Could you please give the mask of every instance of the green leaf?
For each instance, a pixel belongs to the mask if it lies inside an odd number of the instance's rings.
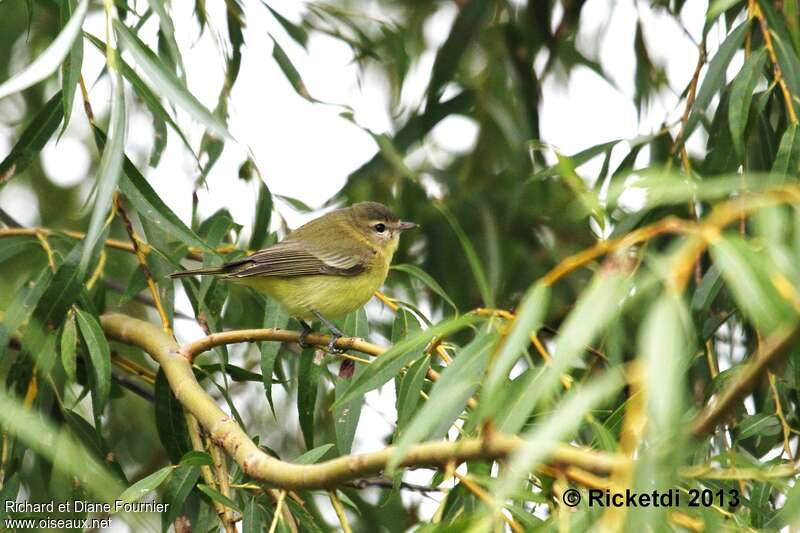
[[[333,443],[328,443],[312,449],[297,457],[293,462],[297,464],[315,464],[330,450],[335,447]]]
[[[277,198],[287,203],[294,209],[299,212],[304,213],[310,213],[315,210],[300,200],[290,197],[276,194],[272,196]]]
[[[652,436],[652,445],[657,445],[660,441],[672,439],[681,428],[680,417],[685,411],[684,402],[683,379],[692,349],[693,335],[690,331],[688,313],[682,301],[673,294],[666,294],[653,303],[645,317],[638,336],[639,352],[646,368],[645,390],[647,391],[648,431]]]
[[[61,361],[69,382],[74,383],[76,380],[76,348],[77,334],[75,321],[74,317],[68,318],[63,326],[60,341],[60,349]]]
[[[745,129],[747,125],[750,108],[754,90],[763,72],[767,57],[766,50],[762,48],[748,58],[740,72],[732,82],[728,110],[728,119],[732,141],[740,160],[744,157],[745,150],[744,141]]]
[[[162,496],[162,501],[169,506],[168,510],[162,514],[162,531],[164,523],[168,526],[173,524],[177,517],[184,513],[184,503],[199,479],[201,473],[199,468],[188,466],[181,466],[174,469],[163,489]]]
[[[169,477],[175,467],[171,465],[162,468],[156,471],[135,483],[126,489],[118,498],[121,502],[131,503],[136,501],[157,488]]]
[[[73,43],[69,52],[62,66],[62,94],[64,114],[64,120],[60,135],[62,135],[66,129],[69,122],[74,102],[75,92],[80,79],[83,57],[83,44],[82,39],[76,38]],[[76,5],[76,0],[62,0],[60,8],[60,18],[62,30],[66,27],[70,18],[75,11]]]
[[[151,89],[160,94],[164,94],[170,101],[184,109],[191,116],[196,120],[218,135],[226,139],[233,139],[224,123],[200,103],[176,77],[169,71],[152,51],[132,32],[123,24],[115,19],[114,28],[121,44],[134,58],[137,64],[149,78]]]
[[[171,17],[167,12],[163,0],[148,0],[150,7],[157,15],[159,20],[160,32],[159,38],[165,40],[171,60],[175,62],[178,67],[181,76],[183,77],[185,70],[182,63],[182,56],[175,38],[175,30]]]
[[[613,370],[609,370],[603,376],[595,377],[585,385],[572,387],[563,400],[547,419],[522,435],[523,442],[509,457],[507,466],[498,477],[494,490],[495,500],[501,504],[526,480],[533,469],[547,458],[559,442],[568,441],[579,428],[586,414],[591,410],[617,393],[624,383],[623,375]]]
[[[123,170],[125,174],[119,185],[121,192],[131,203],[140,216],[151,221],[162,229],[189,246],[194,246],[208,251],[206,243],[184,224],[180,219],[160,198],[129,158],[124,157],[123,164]],[[103,146],[106,140],[105,133],[98,127],[94,127],[95,137],[99,146]]]
[[[82,25],[88,9],[89,0],[82,0],[75,10],[73,15],[53,42],[33,61],[25,68],[0,85],[0,99],[21,91],[45,79],[55,72],[70,52],[73,44],[80,33]]]
[[[516,434],[523,428],[528,418],[535,409],[538,394],[535,383],[539,376],[540,368],[530,368],[511,381],[506,388],[501,389],[501,396],[495,404],[499,406],[495,419],[495,423],[498,430],[509,434]]]
[[[153,115],[154,119],[158,120],[169,125],[178,135],[186,148],[192,155],[195,160],[197,160],[197,156],[191,144],[181,129],[164,108],[161,103],[160,97],[155,94],[145,83],[132,67],[119,56],[117,56],[117,62],[123,76],[131,85],[136,93],[142,100]],[[88,33],[84,33],[85,37],[101,52],[105,52],[106,45],[103,41]],[[166,142],[166,138],[162,140]]]
[[[77,323],[82,337],[87,347],[91,368],[90,381],[92,385],[93,399],[93,406],[96,418],[100,415],[108,402],[111,382],[111,367],[109,346],[103,331],[95,317],[87,312],[76,308]]]
[[[193,467],[206,466],[213,466],[213,461],[210,455],[205,452],[195,450],[191,450],[182,456],[179,462],[180,465]]]
[[[262,4],[269,10],[272,15],[294,41],[300,45],[305,49],[307,47],[308,39],[308,32],[301,26],[293,23],[269,6],[268,3],[262,0]]]
[[[242,519],[242,533],[263,533],[267,518],[266,514],[261,506],[255,497],[246,498],[244,511]]]
[[[262,378],[267,399],[274,416],[275,412],[272,396],[272,376],[275,369],[275,364],[278,353],[280,349],[280,343],[273,341],[271,342],[262,342],[259,344],[260,354],[260,365],[262,374]],[[287,313],[277,301],[271,298],[265,298],[265,312],[262,327],[267,328],[285,329],[288,323],[289,317]]]
[[[683,138],[679,139],[676,149],[680,148],[693,131],[702,114],[704,114],[714,96],[725,83],[726,69],[743,42],[750,25],[750,18],[730,32],[710,62],[702,83],[697,93],[693,107],[685,128]]]
[[[547,308],[550,292],[549,287],[541,283],[535,283],[524,295],[518,307],[516,317],[506,338],[493,360],[487,376],[482,386],[482,397],[477,418],[481,420],[488,416],[488,410],[494,399],[505,382],[507,375],[521,355],[526,351],[530,343],[530,335],[537,333],[542,324]]]
[[[299,73],[283,49],[273,37],[273,50],[272,54],[273,58],[277,63],[286,78],[292,86],[297,94],[303,98],[311,102],[318,102],[309,93]]]
[[[23,287],[16,295],[2,317],[2,322],[0,322],[0,361],[6,360],[5,359],[11,335],[16,332],[22,324],[26,322],[34,311],[39,301],[52,280],[52,274],[49,268],[45,267],[38,273],[31,287]]]
[[[242,512],[241,508],[233,501],[219,492],[204,484],[198,484],[197,488],[206,495],[213,500],[240,513]]]
[[[484,22],[493,3],[485,0],[470,0],[464,4],[460,8],[446,40],[438,51],[435,59],[427,92],[428,105],[438,100],[445,85],[452,80],[458,68],[462,58],[469,49],[469,45],[477,40]]]
[[[737,431],[736,436],[738,442],[754,436],[772,436],[780,434],[782,430],[779,419],[773,415],[768,415],[760,413],[742,418],[736,427]]]
[[[399,264],[390,266],[391,270],[395,270],[407,273],[411,276],[417,278],[448,303],[457,315],[458,312],[457,306],[435,279],[434,279],[420,268],[414,265],[408,264]]]
[[[386,468],[388,474],[391,474],[405,455],[411,445],[423,440],[440,438],[445,435],[452,424],[464,410],[468,400],[477,389],[497,341],[497,333],[491,332],[479,336],[457,354],[452,363],[446,367],[431,389],[428,399],[418,411],[399,439]]]
[[[402,435],[409,422],[416,411],[417,406],[420,400],[420,394],[424,383],[424,379],[430,366],[430,357],[421,357],[411,365],[403,375],[397,378],[396,407],[397,413],[396,436]]]
[[[796,177],[800,168],[800,132],[797,124],[791,124],[786,129],[781,139],[777,154],[772,168],[772,172],[787,177]]]
[[[172,463],[179,463],[181,458],[191,450],[186,421],[182,407],[172,392],[162,369],[157,372],[154,388],[154,409],[156,428],[159,439]]]
[[[0,188],[7,182],[12,175],[21,173],[31,163],[58,128],[63,116],[63,106],[62,95],[59,91],[40,109],[22,133],[18,141],[7,156],[0,163]]]
[[[314,447],[315,418],[316,400],[322,366],[315,361],[316,348],[312,348],[303,349],[299,357],[297,404],[300,425],[306,446],[309,450]]]
[[[484,307],[494,308],[494,297],[492,293],[491,288],[480,260],[471,242],[466,234],[457,220],[443,203],[434,204],[446,219],[457,236],[466,256],[483,301]]]
[[[258,180],[259,190],[256,205],[255,219],[253,225],[253,230],[248,248],[251,250],[258,250],[264,247],[267,239],[273,206],[273,202],[271,192],[263,180]]]
[[[379,387],[398,374],[401,368],[415,360],[422,355],[420,351],[424,346],[436,337],[443,337],[479,321],[482,318],[474,315],[464,315],[464,316],[445,321],[409,337],[396,344],[378,357],[365,370],[360,376],[355,376],[350,387],[341,397],[337,398],[333,406],[337,407],[358,396],[362,396],[369,391]]]
[[[713,0],[709,5],[706,16],[707,23],[714,21],[717,17],[727,10],[732,7],[740,1],[738,0]]]
[[[348,402],[333,408],[334,431],[336,439],[336,445],[340,454],[345,455],[350,453],[363,406],[364,396],[354,398]],[[362,307],[346,316],[342,331],[348,336],[369,339],[369,325],[365,309]],[[356,378],[362,374],[366,367],[366,363],[354,362],[353,375],[348,379],[340,377],[335,381],[335,398],[344,395]]]
[[[715,240],[710,247],[711,254],[734,298],[739,308],[763,333],[767,334],[786,324],[788,320],[796,318],[796,314],[792,307],[777,290],[770,279],[776,270],[774,266],[763,253],[759,253],[738,237],[730,236]]]
[[[89,227],[84,238],[84,246],[79,268],[82,273],[86,271],[94,249],[106,223],[107,216],[120,175],[124,153],[125,131],[126,125],[124,95],[122,79],[117,69],[111,68],[114,74],[111,78],[113,86],[112,90],[111,115],[107,139],[103,146],[102,154],[97,173],[96,186],[96,195]]]

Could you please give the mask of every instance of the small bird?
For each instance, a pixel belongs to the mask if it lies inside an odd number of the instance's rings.
[[[376,202],[363,202],[333,211],[309,222],[293,231],[282,241],[243,258],[218,267],[204,268],[174,272],[171,277],[202,275],[212,275],[251,287],[275,299],[292,316],[297,318],[303,328],[299,341],[304,347],[306,337],[312,330],[308,322],[317,319],[331,331],[332,338],[327,348],[332,351],[336,342],[344,334],[328,319],[340,317],[363,306],[381,286],[385,280],[402,231],[417,227],[416,223],[401,221],[388,207]]]

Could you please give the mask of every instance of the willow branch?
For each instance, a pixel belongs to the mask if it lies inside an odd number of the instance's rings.
[[[769,370],[780,362],[800,338],[800,324],[796,324],[791,327],[780,330],[770,337],[750,363],[745,366],[737,376],[732,384],[721,393],[717,400],[709,405],[696,416],[692,425],[693,432],[696,437],[700,437],[714,429],[736,405],[740,403],[755,387],[759,381]]]
[[[325,489],[334,487],[344,482],[375,475],[382,471],[394,452],[393,446],[375,452],[346,456],[313,465],[294,464],[273,458],[256,446],[238,424],[219,407],[197,381],[186,354],[210,348],[223,342],[239,342],[260,340],[297,341],[300,333],[281,330],[252,330],[218,333],[190,344],[182,348],[158,327],[150,323],[120,314],[106,314],[101,317],[102,326],[108,338],[140,347],[160,364],[175,396],[185,409],[194,416],[215,443],[221,446],[248,475],[266,484],[287,489]],[[416,467],[443,465],[451,461],[503,459],[521,443],[519,437],[497,433],[486,439],[464,439],[456,442],[442,441],[422,443],[412,447],[401,461],[399,466]],[[593,472],[608,472],[619,466],[621,461],[628,461],[614,455],[561,444],[553,453],[552,460],[560,464],[571,464]],[[359,339],[343,338],[337,342],[337,347],[369,352],[376,346]],[[306,342],[321,346],[329,342],[330,336],[313,333],[308,335]]]

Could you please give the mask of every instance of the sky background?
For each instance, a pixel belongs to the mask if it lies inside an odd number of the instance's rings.
[[[349,47],[334,38],[312,33],[307,52],[290,40],[259,0],[244,0],[247,25],[241,70],[230,101],[230,130],[238,143],[228,144],[198,196],[201,219],[226,206],[236,222],[244,226],[243,239],[249,234],[253,219],[257,184],[237,179],[239,167],[251,151],[271,192],[296,198],[318,208],[343,186],[347,175],[375,155],[378,148],[368,133],[339,114],[351,107],[357,124],[376,133],[392,133],[387,84],[375,71],[360,72]],[[688,34],[669,16],[656,13],[645,2],[588,0],[582,13],[578,49],[602,64],[613,85],[585,67],[576,67],[569,76],[548,76],[542,86],[541,133],[544,142],[568,155],[606,141],[648,134],[681,117],[680,94],[693,73],[708,2],[687,2],[681,16]],[[190,219],[193,184],[198,174],[196,165],[173,131],[159,166],[151,169],[146,163],[153,135],[149,116],[129,104],[126,150],[165,202],[187,223]],[[214,108],[223,78],[225,60],[218,47],[216,21],[224,21],[223,2],[208,2],[210,26],[201,36],[192,10],[194,2],[174,1],[172,7],[177,41],[183,55],[190,89],[208,108]],[[76,102],[69,128],[59,142],[51,141],[42,153],[45,170],[53,182],[66,188],[79,184],[83,198],[90,194],[92,181],[85,179],[98,155],[87,148],[88,128],[80,100]],[[642,18],[652,59],[666,70],[669,85],[639,116],[634,105],[634,38],[637,15]],[[437,48],[444,42],[457,11],[456,3],[445,3],[424,29],[429,49],[411,69],[401,97],[406,107],[422,101]],[[476,124],[469,118],[453,115],[436,126],[425,144],[409,155],[409,160],[445,158],[469,149],[476,140]],[[353,452],[378,449],[394,419],[394,390],[389,385],[368,395]],[[35,196],[22,179],[15,179],[0,192],[0,206],[25,225],[34,226],[40,223]],[[300,72],[311,95],[331,105],[311,103],[298,96],[272,58],[271,34],[278,40]],[[0,102],[0,159],[8,153],[15,139],[15,117],[21,116],[21,98],[12,97]],[[84,49],[84,73],[91,84],[104,66],[105,58],[87,42]],[[90,98],[97,114],[104,117],[109,107],[109,87],[104,78],[91,87]],[[289,0],[272,0],[269,5],[293,21],[300,21],[306,3]],[[178,109],[177,119],[197,147],[204,130]],[[193,321],[179,321],[176,329],[180,342],[196,338],[203,334]],[[103,16],[97,12],[88,18],[83,29],[105,38]],[[241,399],[244,411],[265,412],[262,392]],[[277,207],[292,228],[309,218],[278,202]],[[422,516],[431,516],[437,503],[413,493],[407,498],[422,499]],[[717,47],[724,30],[713,27],[709,39],[709,56]],[[30,59],[22,41],[14,64],[23,67]],[[409,472],[407,481],[428,483],[429,472]],[[587,176],[600,169],[599,159],[579,168]],[[144,35],[154,42],[156,17],[146,24]],[[691,151],[705,143],[699,131],[687,145]],[[371,319],[380,319],[381,307],[373,302],[368,308]],[[612,169],[627,151],[619,146],[611,160]],[[59,80],[47,80],[48,94],[59,90]],[[742,60],[737,56],[728,69],[737,72]],[[547,60],[543,54],[534,64],[539,72]],[[368,14],[383,18],[387,15],[376,7]],[[178,307],[191,314],[185,297]]]

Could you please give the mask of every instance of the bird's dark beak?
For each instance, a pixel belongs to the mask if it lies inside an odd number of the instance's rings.
[[[406,230],[415,228],[419,227],[417,226],[419,225],[413,222],[404,221],[400,221],[396,227],[400,230]]]

